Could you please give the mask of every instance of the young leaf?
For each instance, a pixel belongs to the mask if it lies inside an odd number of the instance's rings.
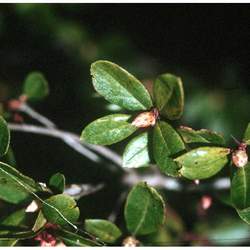
[[[191,128],[182,126],[182,127],[179,128],[178,131],[181,135],[185,143],[210,143],[220,145],[225,145],[225,141],[223,137],[219,134],[215,132],[205,129],[198,130],[194,130]]]
[[[33,192],[42,191],[42,190],[39,184],[38,184],[32,179],[26,176],[25,176],[12,167],[5,163],[0,162],[0,198],[8,202],[16,204],[30,197],[30,192]]]
[[[49,185],[53,192],[57,194],[62,193],[63,193],[65,186],[65,179],[64,175],[60,173],[57,173],[52,176],[51,177],[49,180]]]
[[[41,210],[40,210],[38,214],[34,224],[32,228],[32,231],[36,232],[40,230],[46,223],[47,221],[43,214]]]
[[[239,168],[237,170],[234,174],[234,175],[231,182],[231,198],[233,203],[235,207],[239,209],[243,209],[249,207],[250,207],[250,163],[248,163],[245,167]]]
[[[225,166],[228,161],[227,155],[231,152],[229,148],[215,147],[199,147],[188,152],[175,159],[176,163],[180,164],[181,169],[179,170],[182,176],[192,180],[209,178],[217,173]]]
[[[175,120],[180,118],[183,112],[184,104],[184,92],[182,82],[180,78],[174,75],[170,74],[163,74],[158,77],[154,85],[154,93],[156,100],[156,104],[159,109],[160,114],[171,120]]]
[[[10,134],[6,121],[2,118],[4,117],[0,116],[0,157],[1,157],[7,153],[9,147],[10,139]]]
[[[46,219],[50,222],[54,224],[62,225],[66,225],[70,223],[74,223],[78,220],[80,213],[76,203],[74,199],[67,195],[61,194],[56,195],[52,196],[44,201],[47,202],[43,204],[42,211]]]
[[[132,75],[122,68],[112,62],[99,60],[101,61],[97,61],[91,65],[91,74],[93,78],[93,84],[97,92],[110,102],[118,105],[126,109],[131,110],[147,110],[152,107],[152,103],[151,98],[148,92],[141,82]]]
[[[246,222],[246,223],[250,225],[250,207],[242,209],[236,209],[237,212],[241,219]]]
[[[123,167],[132,168],[136,168],[145,166],[149,164],[150,162],[149,154],[148,149],[148,133],[144,132],[131,140],[127,145],[124,152],[123,157]]]
[[[249,145],[250,145],[250,123],[249,123],[245,132],[244,136],[243,141]]]
[[[29,99],[34,100],[38,100],[42,99],[48,95],[49,91],[48,83],[42,73],[38,72],[31,72],[26,78],[24,82],[23,90],[23,94],[27,96],[28,98]]]
[[[138,129],[130,123],[127,121],[129,120],[131,116],[130,115],[120,114],[115,114],[113,115],[109,115],[98,119],[89,124],[83,131],[81,135],[81,140],[85,141],[85,142],[93,144],[106,145],[110,145],[120,141],[124,139],[130,135]]]
[[[168,123],[161,121],[162,122],[158,122],[154,128],[153,135],[153,152],[154,158],[157,164],[162,172],[167,175],[173,176],[177,176],[179,175],[178,171],[179,167],[170,157],[175,154],[185,149],[185,146],[180,136],[179,135]]]
[[[150,187],[145,183],[139,183],[131,190],[127,198],[125,209],[125,218],[128,230],[135,235],[145,235],[157,231],[160,225],[162,225],[164,221],[164,214],[165,206],[162,198],[157,192],[154,188]]]
[[[122,234],[120,230],[116,225],[109,221],[100,219],[87,219],[89,220],[85,220],[85,230],[99,238],[101,240],[107,243],[114,243]]]
[[[96,242],[93,242],[95,241],[83,237],[77,234],[64,230],[57,230],[57,237],[63,241],[66,246],[77,246],[82,247],[93,246],[97,246],[100,245]]]

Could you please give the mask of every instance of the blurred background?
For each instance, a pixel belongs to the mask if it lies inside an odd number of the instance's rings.
[[[178,124],[192,127],[196,129],[207,128],[223,133],[230,147],[237,147],[230,134],[240,140],[250,119],[249,111],[250,101],[250,56],[250,5],[224,4],[209,5],[203,4],[84,4],[0,4],[0,102],[5,103],[11,98],[15,98],[21,93],[23,80],[30,71],[39,70],[46,76],[51,90],[48,98],[41,103],[31,103],[32,107],[54,121],[59,128],[79,134],[88,123],[103,115],[121,111],[108,103],[94,92],[89,71],[90,64],[96,60],[101,59],[113,61],[126,69],[149,86],[158,74],[169,72],[181,76],[185,90],[185,110],[183,118]],[[120,183],[122,172],[92,162],[71,149],[59,140],[43,136],[13,132],[11,144],[14,151],[18,169],[23,173],[45,183],[53,173],[60,172],[66,175],[67,183],[89,183],[94,184],[105,183],[105,188],[97,193],[83,198],[79,202],[83,218],[108,218],[125,187]],[[181,244],[188,237],[192,244],[211,244],[228,245],[235,244],[246,245],[250,243],[248,226],[241,221],[234,210],[221,201],[220,197],[227,197],[227,193],[218,197],[218,193],[211,190],[191,193],[160,190],[166,198],[169,207],[168,225],[158,233],[144,240],[150,244],[168,245]],[[213,205],[209,211],[201,215],[196,209],[203,194],[210,195],[213,199]],[[121,154],[125,146],[126,141],[110,147]],[[122,207],[118,213],[117,224],[124,226]],[[25,124],[34,122],[24,115]],[[224,176],[228,175],[229,171],[225,170],[219,175]]]

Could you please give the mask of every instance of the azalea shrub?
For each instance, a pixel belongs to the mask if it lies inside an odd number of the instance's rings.
[[[227,231],[220,232],[217,226],[213,225],[209,228],[205,225],[199,224],[198,232],[207,231],[206,237],[200,234],[198,239],[189,233],[183,236],[185,230],[181,219],[173,210],[167,196],[161,188],[154,188],[162,181],[168,189],[167,183],[172,182],[176,185],[180,182],[189,183],[192,190],[198,190],[203,194],[197,212],[202,215],[211,207],[213,201],[210,195],[206,194],[200,188],[200,182],[206,184],[208,180],[219,175],[222,170],[226,168],[230,182],[230,195],[221,194],[220,201],[213,202],[223,202],[232,208],[243,222],[235,225],[248,234],[250,219],[250,163],[248,163],[248,146],[250,142],[250,123],[246,125],[246,129],[240,141],[236,141],[237,147],[232,149],[227,144],[222,134],[206,129],[195,129],[179,123],[184,111],[184,84],[180,76],[169,73],[164,73],[156,77],[151,89],[126,70],[113,62],[103,60],[99,60],[92,63],[90,69],[93,86],[97,94],[116,107],[117,111],[96,119],[84,127],[79,138],[75,138],[69,133],[65,135],[65,142],[81,151],[81,146],[89,150],[85,155],[91,155],[92,150],[102,152],[102,157],[107,158],[123,169],[124,173],[132,178],[136,172],[143,174],[148,171],[157,171],[158,177],[154,186],[143,179],[136,179],[132,185],[126,185],[124,192],[125,196],[121,203],[122,223],[116,223],[116,219],[98,218],[86,218],[83,211],[78,208],[78,199],[66,188],[67,178],[61,173],[54,173],[46,183],[35,180],[19,171],[14,158],[14,150],[10,145],[11,138],[10,129],[25,129],[21,118],[18,114],[34,103],[41,101],[49,94],[49,83],[41,72],[36,71],[29,74],[24,81],[22,90],[17,98],[10,100],[7,106],[3,108],[0,120],[0,197],[3,208],[10,211],[3,214],[0,221],[0,246],[28,245],[55,246],[102,246],[106,245],[139,246],[156,245],[199,244],[203,245],[216,244],[227,237]],[[61,133],[48,119],[28,112],[46,125],[39,133],[50,133],[55,136]],[[110,145],[126,140],[121,157],[112,151]],[[14,111],[19,127],[12,123],[8,123],[8,119]],[[223,214],[218,222],[223,225]],[[178,191],[174,195],[178,200]],[[29,127],[31,134],[34,127]],[[182,204],[184,211],[187,204]]]

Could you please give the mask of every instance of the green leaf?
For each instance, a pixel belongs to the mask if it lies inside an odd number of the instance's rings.
[[[145,183],[139,183],[131,190],[127,198],[125,209],[125,218],[128,230],[135,235],[144,235],[149,234],[156,231],[162,225],[164,221],[164,214],[165,206],[162,198],[157,192],[154,188],[150,187]]]
[[[223,137],[219,134],[215,132],[206,129],[196,130],[191,129],[193,128],[185,127],[180,127],[178,130],[182,137],[186,144],[187,143],[210,143],[220,145],[225,145],[225,141]]]
[[[120,141],[126,138],[138,129],[130,123],[127,121],[129,120],[131,116],[130,115],[120,114],[115,114],[113,115],[109,115],[98,119],[89,124],[83,131],[81,135],[81,140],[91,144],[110,145]]]
[[[19,172],[14,168],[5,163],[0,162],[0,198],[8,202],[12,203],[17,204],[30,197],[31,192],[33,192],[42,191],[42,187],[38,184],[32,179],[24,175]]]
[[[62,240],[66,245],[67,246],[78,246],[82,247],[89,246],[96,246],[100,245],[98,243],[91,240],[85,238],[77,234],[64,230],[57,230],[57,234],[58,238]]]
[[[175,154],[180,152],[185,149],[185,146],[180,136],[179,135],[168,123],[161,121],[162,122],[158,122],[154,128],[153,135],[153,152],[154,158],[157,164],[162,172],[167,175],[173,176],[177,176],[179,175],[178,171],[179,167],[171,158],[171,156],[175,155]]]
[[[7,153],[9,147],[10,141],[10,134],[6,121],[2,118],[4,117],[0,116],[0,157],[1,157]]]
[[[234,174],[231,183],[231,198],[233,203],[236,208],[243,209],[249,207],[250,207],[250,163],[248,163],[245,167],[239,168],[237,170]]]
[[[107,243],[114,243],[122,234],[120,230],[116,225],[109,221],[101,219],[89,219],[85,220],[85,230],[99,238],[101,240]]]
[[[174,120],[179,119],[182,115],[184,107],[184,93],[183,86],[182,82],[180,78],[174,75],[170,74],[161,74],[157,79],[154,85],[154,93],[156,100],[156,104],[160,114],[171,120]]]
[[[144,132],[131,140],[127,145],[124,152],[123,157],[123,167],[132,168],[136,168],[145,166],[149,164],[150,162],[149,154],[148,149],[148,133]]]
[[[245,222],[250,225],[250,207],[242,209],[236,209],[237,212],[241,219]]]
[[[176,163],[180,164],[181,169],[179,170],[182,176],[192,180],[209,178],[217,173],[227,164],[228,160],[227,156],[230,152],[230,148],[214,147],[199,147],[188,152],[175,159]]]
[[[51,196],[50,198],[46,199],[44,205],[43,203],[42,211],[46,219],[50,222],[54,224],[63,225],[61,226],[66,225],[70,223],[75,223],[78,219],[80,215],[80,212],[74,199],[67,195],[62,194],[58,194],[58,195]]]
[[[49,180],[49,186],[52,190],[53,192],[57,194],[62,193],[63,193],[65,186],[65,179],[64,175],[60,173],[57,173],[52,176],[51,177]]]
[[[40,230],[42,228],[43,228],[47,221],[43,214],[41,210],[40,210],[34,224],[32,228],[32,231],[36,232]]]
[[[244,136],[243,141],[249,145],[250,145],[250,123],[249,123],[245,132]]]
[[[148,92],[142,83],[124,69],[113,63],[108,61],[97,61],[91,65],[91,74],[93,78],[93,83],[95,90],[107,100],[112,103],[120,106],[126,109],[131,110],[147,110],[152,107],[152,103],[151,98]]]
[[[28,98],[29,99],[34,100],[38,100],[42,99],[48,95],[49,93],[49,89],[47,80],[45,78],[42,73],[38,72],[31,72],[26,78],[24,82],[23,90],[23,94],[27,96]]]

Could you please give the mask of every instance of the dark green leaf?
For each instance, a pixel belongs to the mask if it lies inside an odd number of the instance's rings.
[[[158,77],[154,85],[154,93],[156,100],[156,104],[159,109],[160,114],[171,120],[179,119],[181,116],[183,112],[184,106],[184,92],[182,82],[180,78],[174,75],[170,74],[163,74]]]
[[[174,154],[178,153],[185,149],[185,146],[180,136],[179,135],[168,123],[161,121],[162,122],[158,122],[154,128],[153,135],[153,150],[154,158],[161,171],[166,175],[177,176],[179,175],[178,171],[179,167],[171,158]]]
[[[157,192],[154,188],[150,187],[145,183],[139,183],[131,190],[127,198],[125,209],[125,218],[128,230],[135,235],[144,235],[149,234],[156,231],[162,225],[164,221],[164,214],[165,206],[162,198]]]
[[[33,192],[41,191],[42,189],[39,184],[38,184],[32,179],[26,176],[25,176],[12,167],[5,163],[0,162],[0,198],[8,202],[16,204],[30,197],[30,193]]]
[[[115,114],[113,115],[109,115],[98,119],[89,124],[83,131],[81,135],[81,140],[85,141],[85,142],[93,144],[108,145],[113,144],[120,141],[124,139],[130,135],[137,130],[137,128],[127,121],[129,120],[131,116],[130,115],[120,114]]]
[[[57,173],[52,176],[51,177],[49,181],[49,186],[52,190],[53,192],[57,194],[62,193],[63,193],[65,186],[65,179],[64,175],[60,173]]]
[[[243,209],[249,207],[250,207],[250,163],[248,163],[245,167],[239,168],[237,170],[234,174],[232,179],[231,186],[231,198],[233,203],[235,207],[239,209]]]
[[[51,196],[50,198],[46,199],[44,204],[43,205],[42,210],[45,217],[48,221],[54,224],[62,225],[66,225],[70,223],[74,223],[78,220],[80,213],[76,203],[74,199],[67,195],[62,194],[58,194],[58,195]]]
[[[64,230],[58,230],[57,233],[58,238],[62,240],[66,245],[67,246],[78,246],[82,247],[89,246],[96,246],[100,245],[96,242],[95,242],[92,240],[87,239],[77,234]]]
[[[214,147],[199,147],[188,152],[175,159],[176,163],[180,164],[181,169],[179,170],[182,176],[192,180],[197,179],[203,179],[211,177],[217,173],[227,164],[228,160],[227,156],[230,152],[230,148]]]
[[[85,230],[99,238],[101,240],[108,243],[114,243],[122,234],[120,230],[116,225],[109,221],[100,219],[87,219],[89,220],[85,220]]]
[[[132,75],[122,68],[115,64],[108,61],[97,61],[91,65],[91,74],[93,78],[93,84],[97,92],[110,102],[118,105],[126,109],[131,110],[149,110],[152,106],[152,102],[150,96],[148,92],[141,82]]]
[[[10,139],[10,134],[6,121],[2,118],[4,117],[0,116],[0,157],[1,157],[7,153],[9,147]]]
[[[32,228],[32,231],[36,232],[40,230],[46,223],[47,221],[42,212],[43,211],[39,211],[38,215]]]
[[[18,240],[19,239],[10,240],[12,239],[0,239],[0,247],[5,247],[9,246],[7,247],[14,246],[17,244]]]
[[[124,152],[123,157],[123,167],[132,168],[136,168],[145,166],[149,164],[150,162],[149,154],[148,149],[148,133],[144,132],[131,140],[127,145]]]
[[[39,72],[31,72],[26,78],[24,82],[23,93],[25,95],[30,99],[33,100],[39,100],[47,96],[49,92],[49,89],[47,81],[43,75]]]
[[[11,146],[9,146],[7,153],[1,158],[1,162],[2,161],[12,166],[16,167],[17,163],[16,165],[16,161],[15,156],[13,150]]]
[[[249,123],[245,132],[244,136],[243,141],[249,145],[250,145],[250,123]]]
[[[220,145],[225,145],[225,141],[223,137],[219,134],[215,132],[206,129],[196,130],[191,129],[193,128],[185,127],[180,127],[178,130],[182,137],[186,144],[187,143],[210,143]]]
[[[242,209],[236,209],[237,212],[241,219],[246,222],[246,223],[250,225],[250,207]]]

